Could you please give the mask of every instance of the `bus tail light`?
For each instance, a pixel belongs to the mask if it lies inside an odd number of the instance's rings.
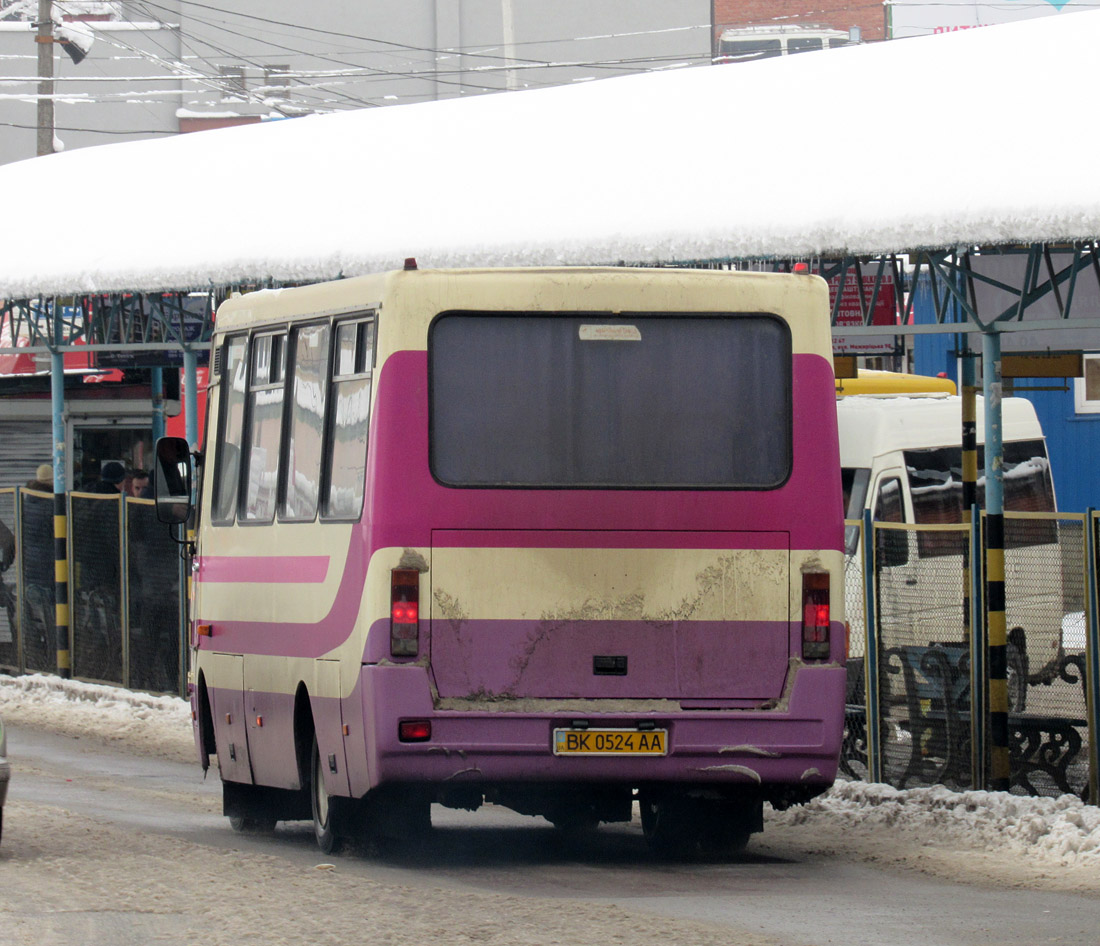
[[[818,660],[828,658],[830,654],[830,610],[829,581],[830,577],[828,573],[805,573],[803,579],[802,654],[804,659]]]
[[[431,720],[406,720],[398,722],[399,741],[404,742],[420,742],[429,741],[431,737]]]
[[[398,568],[391,571],[391,656],[417,656],[418,648],[419,572],[414,569],[404,569]]]

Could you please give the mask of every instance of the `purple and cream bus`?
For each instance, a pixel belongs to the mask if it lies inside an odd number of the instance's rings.
[[[318,843],[327,853],[360,832],[416,832],[429,826],[431,804],[474,810],[488,801],[573,829],[631,820],[637,803],[645,836],[659,853],[736,850],[762,825],[762,806],[805,802],[833,783],[841,744],[845,682],[841,485],[826,283],[811,275],[601,268],[434,271],[407,270],[231,298],[217,312],[193,566],[190,687],[198,755],[205,768],[216,755],[227,813],[236,829],[271,828],[277,820],[313,819]],[[168,439],[158,446],[158,506],[167,517],[187,511],[187,445]]]

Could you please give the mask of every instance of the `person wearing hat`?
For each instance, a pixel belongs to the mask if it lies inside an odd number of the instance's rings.
[[[26,483],[25,488],[42,492],[47,492],[52,493],[54,489],[53,485],[54,481],[53,468],[50,464],[41,464],[36,469],[35,478]]]
[[[122,492],[122,484],[126,476],[126,470],[122,463],[112,460],[103,464],[100,473],[100,478],[90,492],[100,494],[118,494]]]

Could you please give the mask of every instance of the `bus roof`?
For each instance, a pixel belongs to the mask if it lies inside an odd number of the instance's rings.
[[[529,312],[570,312],[609,315],[654,312],[781,312],[791,325],[793,353],[831,353],[831,335],[826,318],[803,318],[805,314],[828,309],[827,284],[817,276],[689,269],[622,267],[558,267],[442,270],[416,269],[389,272],[287,289],[262,290],[229,298],[217,309],[216,332],[220,335],[267,324],[283,324],[290,320],[397,306],[406,315],[396,331],[390,326],[386,343],[379,342],[381,355],[388,350],[425,349],[429,322],[437,313],[454,310]]]
[[[932,394],[917,397],[860,395],[837,398],[841,463],[844,468],[870,467],[875,458],[896,451],[961,445],[961,397],[955,395]],[[1024,398],[1010,397],[1002,400],[1003,440],[1010,441],[1042,439],[1043,433],[1033,405]],[[984,442],[984,399],[978,396],[976,409],[978,442]]]

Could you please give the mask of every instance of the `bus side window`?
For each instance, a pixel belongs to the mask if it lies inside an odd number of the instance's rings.
[[[246,337],[238,336],[226,341],[224,366],[220,381],[221,414],[218,433],[212,519],[216,523],[232,522],[236,510],[240,469],[240,455],[242,439],[247,376]]]
[[[248,521],[269,522],[274,518],[284,398],[286,339],[284,335],[254,335],[252,347],[252,372],[249,389],[246,488],[243,518]]]
[[[878,522],[905,523],[902,486],[900,478],[892,477],[880,482],[876,495],[873,510],[873,519]],[[884,530],[880,533],[881,539],[877,553],[881,567],[894,567],[906,564],[908,560],[908,535],[905,531],[895,530]]]
[[[323,517],[331,519],[354,519],[361,514],[364,491],[374,338],[374,323],[371,318],[336,323],[335,330],[331,392],[329,398],[325,448]]]
[[[327,388],[326,378],[329,361],[329,327],[326,323],[299,327],[291,336],[292,373],[290,415],[284,464],[280,518],[287,520],[312,521],[317,513],[321,491],[322,446]]]

